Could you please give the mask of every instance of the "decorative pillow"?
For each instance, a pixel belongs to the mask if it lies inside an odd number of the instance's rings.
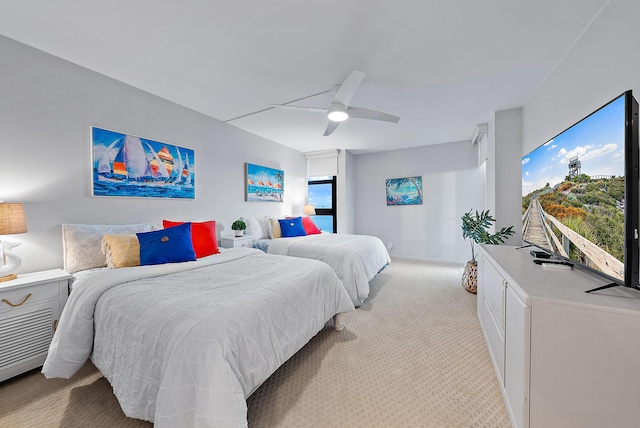
[[[140,244],[140,265],[154,265],[158,264],[183,262],[196,260],[195,252],[192,244],[191,229],[191,223],[189,222],[180,225],[167,228],[161,230],[136,234]]]
[[[271,227],[270,216],[266,216],[258,218],[240,217],[245,222],[247,227],[245,231],[245,235],[252,236],[255,240],[260,239],[266,239],[270,238]]]
[[[193,248],[197,258],[205,257],[214,254],[220,253],[218,246],[216,234],[216,222],[212,220],[211,221],[199,222],[191,222],[191,236]],[[176,222],[167,220],[163,220],[163,227],[166,228],[172,227],[184,224],[184,222]]]
[[[302,224],[305,231],[307,235],[317,234],[321,234],[321,230],[316,226],[311,217],[305,217],[307,216],[303,217],[302,218]]]
[[[107,268],[116,268],[140,266],[140,247],[137,235],[133,234],[124,234],[122,235],[104,235],[102,242],[102,251],[106,257]]]
[[[280,220],[278,219],[281,230],[282,237],[286,237],[305,236],[306,233],[303,227],[301,217],[296,217]]]
[[[278,219],[274,218],[275,217],[270,217],[270,239],[274,239],[282,237],[281,228]]]
[[[312,217],[304,216],[300,218],[302,219],[302,225],[307,235],[317,234],[321,234],[322,232],[315,224],[311,218]],[[285,218],[288,219],[292,219],[297,217],[289,216]]]
[[[70,273],[75,273],[84,270],[106,266],[106,258],[101,249],[102,237],[107,234],[128,234],[151,231],[157,229],[157,225],[149,223],[141,224],[115,225],[66,224],[62,224],[63,252],[64,270]]]
[[[268,216],[264,216],[257,219],[261,229],[261,234],[259,239],[266,239],[270,238],[271,230],[271,224],[270,217]]]
[[[241,217],[241,220],[245,222],[246,226],[245,235],[253,237],[255,239],[261,239],[262,231],[260,224],[256,218]]]

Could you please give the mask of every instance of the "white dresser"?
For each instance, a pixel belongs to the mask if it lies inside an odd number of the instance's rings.
[[[68,285],[71,275],[59,269],[19,275],[17,279],[5,282],[0,282],[0,382],[24,372],[42,365],[45,361],[51,339],[56,328],[60,315],[68,297]]]
[[[589,294],[584,292],[609,282],[604,278],[584,270],[549,270],[533,263],[528,248],[482,245],[478,259],[478,316],[512,423],[517,428],[608,427],[640,427],[640,291],[617,287]]]

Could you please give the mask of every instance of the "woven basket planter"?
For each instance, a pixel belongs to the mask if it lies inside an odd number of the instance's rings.
[[[477,294],[477,261],[469,261],[466,265],[463,273],[462,280],[462,286],[468,291],[473,294]]]

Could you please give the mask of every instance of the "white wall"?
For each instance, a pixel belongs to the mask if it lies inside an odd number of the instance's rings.
[[[347,150],[341,150],[338,160],[337,193],[338,216],[337,219],[337,232],[342,233],[351,234],[355,233],[355,214],[356,210],[355,203],[356,184],[355,179],[355,160],[356,156]]]
[[[494,112],[492,120],[493,128],[489,135],[489,146],[493,156],[491,164],[495,168],[494,177],[495,185],[494,206],[491,210],[492,216],[496,219],[493,229],[497,231],[505,227],[514,226],[515,234],[504,241],[506,244],[517,245],[521,244],[522,230],[522,212],[520,203],[513,203],[513,201],[520,201],[522,193],[521,173],[522,125],[522,107]]]
[[[217,221],[218,235],[230,233],[230,223],[240,216],[301,214],[305,200],[306,178],[306,163],[301,153],[190,110],[6,38],[0,37],[0,143],[2,160],[0,168],[0,200],[24,202],[29,232],[11,237],[23,242],[15,251],[24,260],[20,273],[62,266],[60,223],[102,223],[115,224],[145,222],[159,222],[164,218],[177,220],[212,219]],[[91,168],[90,129],[92,125],[194,149],[196,156],[196,200],[91,197]],[[244,201],[245,162],[281,169],[285,172],[285,203]]]
[[[392,243],[391,255],[397,257],[458,262],[466,262],[470,257],[470,247],[468,242],[463,240],[461,229],[461,216],[470,209],[482,209],[484,202],[484,181],[482,168],[478,168],[477,147],[467,141],[361,155],[355,156],[356,208],[355,233],[378,236],[385,244]],[[407,177],[422,176],[424,201],[422,206],[386,206],[385,179]]]
[[[640,4],[637,0],[611,0],[526,104],[523,110],[523,155],[544,143],[626,90],[633,89],[636,100],[640,98]]]

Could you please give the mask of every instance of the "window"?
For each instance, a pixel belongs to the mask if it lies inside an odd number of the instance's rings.
[[[309,203],[315,206],[316,215],[312,217],[315,224],[323,231],[335,233],[337,229],[336,200],[336,176],[326,176],[324,177],[310,177],[308,180],[308,193]]]

